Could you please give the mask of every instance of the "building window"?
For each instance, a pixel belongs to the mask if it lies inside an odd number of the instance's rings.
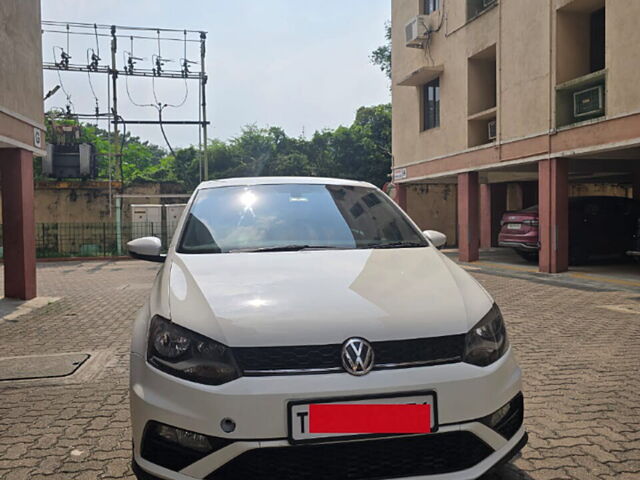
[[[590,19],[590,68],[591,72],[595,72],[605,68],[605,9],[603,8],[591,14]]]
[[[467,0],[467,20],[471,20],[486,10],[490,7],[497,3],[497,0]]]
[[[577,0],[557,11],[556,40],[556,83],[560,84],[606,69],[606,21],[605,0],[595,0],[587,2]]]
[[[438,10],[439,8],[439,4],[440,0],[422,0],[423,6],[423,14],[427,15],[432,13]]]
[[[422,94],[423,98],[423,130],[427,130],[441,126],[440,125],[440,91],[439,78],[438,78],[424,85]]]
[[[497,51],[495,44],[475,54],[468,59],[467,103],[468,121],[468,148],[486,144],[495,140],[497,111]]]

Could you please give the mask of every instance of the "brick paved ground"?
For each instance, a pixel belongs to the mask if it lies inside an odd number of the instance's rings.
[[[40,295],[61,299],[11,321],[0,321],[0,357],[67,352],[92,352],[93,358],[69,379],[0,383],[0,479],[132,479],[129,468],[130,452],[127,388],[127,358],[130,322],[146,296],[157,267],[143,262],[50,263],[38,267]],[[474,270],[475,277],[495,296],[507,318],[512,341],[524,372],[530,442],[520,459],[489,478],[494,479],[640,479],[640,409],[637,398],[640,387],[640,291],[596,291],[592,288],[566,288],[524,278],[515,278]]]

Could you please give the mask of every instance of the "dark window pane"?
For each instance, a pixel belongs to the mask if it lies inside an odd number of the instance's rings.
[[[439,78],[423,86],[423,99],[424,123],[423,128],[426,130],[440,126],[439,111],[440,94],[439,89]]]
[[[495,0],[491,1],[485,0],[467,0],[467,19],[471,19],[483,12],[485,10],[494,5],[496,2]]]
[[[603,8],[591,14],[590,47],[590,60],[591,72],[599,71],[605,68],[605,9]]]
[[[424,0],[423,3],[423,13],[425,14],[429,14],[435,12],[439,7],[439,0]]]

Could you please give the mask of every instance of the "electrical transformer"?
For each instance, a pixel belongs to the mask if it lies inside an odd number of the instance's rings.
[[[42,173],[47,176],[58,178],[94,178],[96,175],[96,168],[95,153],[93,145],[85,143],[77,144],[49,144],[47,146],[47,155],[42,162]]]

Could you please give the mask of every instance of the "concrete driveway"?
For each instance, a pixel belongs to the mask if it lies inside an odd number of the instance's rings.
[[[83,479],[132,479],[129,466],[131,450],[128,414],[128,367],[129,329],[136,311],[144,302],[158,267],[150,263],[124,261],[45,264],[38,266],[39,294],[49,300],[20,311],[4,302],[0,324],[0,359],[30,356],[26,364],[56,362],[49,367],[55,372],[75,371],[71,375],[45,379],[0,381],[0,478],[4,480]],[[543,276],[478,264],[465,266],[497,299],[506,317],[512,343],[525,374],[526,421],[531,443],[523,450],[522,457],[489,477],[493,479],[640,479],[640,409],[637,398],[640,387],[640,288],[588,279]],[[91,355],[82,363],[82,356],[65,357],[65,353]]]

